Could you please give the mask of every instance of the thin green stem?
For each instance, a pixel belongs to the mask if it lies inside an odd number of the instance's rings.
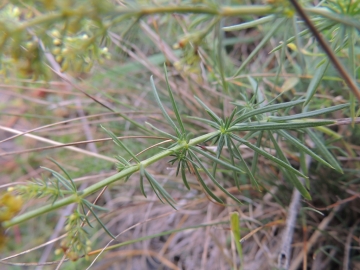
[[[200,14],[217,15],[221,17],[233,17],[245,15],[253,15],[257,16],[268,15],[273,15],[276,11],[272,5],[240,5],[236,6],[224,6],[216,8],[209,7],[189,6],[174,6],[152,7],[138,7],[137,9],[125,7],[118,7],[102,13],[104,16],[109,15],[117,16],[122,15],[129,15],[121,18],[121,20],[132,16],[140,18],[142,16],[155,14],[174,13],[187,13]],[[94,14],[94,9],[80,9],[78,10],[70,10],[62,11],[41,15],[20,25],[13,30],[16,31],[22,31],[28,28],[41,24],[48,24],[63,18],[76,16],[77,17],[89,17]],[[325,11],[323,8],[313,7],[311,8],[306,8],[305,10],[312,13],[339,20],[340,19],[331,12]],[[359,26],[352,21],[352,26]]]
[[[268,5],[241,5],[237,6],[225,6],[218,8],[201,7],[191,6],[172,6],[154,7],[144,8],[137,12],[143,15],[147,15],[161,13],[196,13],[214,15],[219,15],[225,17],[229,16],[248,15],[266,15],[274,12],[273,6]],[[123,13],[124,8],[120,8],[116,11],[122,11]]]
[[[8,228],[17,224],[23,223],[28,220],[41,215],[55,210],[62,207],[70,204],[75,203],[89,195],[92,194],[106,186],[120,180],[125,181],[126,177],[131,175],[136,172],[140,170],[140,165],[135,165],[125,169],[120,172],[113,175],[77,193],[48,205],[44,206],[28,212],[22,215],[16,217],[11,220],[2,223],[3,228]],[[190,140],[188,144],[179,144],[167,150],[165,150],[157,154],[152,157],[140,162],[144,168],[164,158],[185,147],[192,146],[196,145],[205,141],[214,136],[218,135],[221,131],[215,131],[210,133],[209,133]]]

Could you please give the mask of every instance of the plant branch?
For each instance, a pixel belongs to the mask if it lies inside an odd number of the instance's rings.
[[[78,202],[82,198],[94,193],[104,187],[117,181],[121,180],[125,181],[126,177],[131,175],[136,172],[140,170],[140,165],[135,165],[125,169],[120,172],[105,179],[77,193],[48,205],[35,209],[24,214],[16,217],[9,221],[3,222],[2,225],[4,228],[8,228],[17,224],[19,224],[33,218],[52,211],[67,205]],[[221,131],[216,131],[198,137],[190,140],[188,144],[179,144],[167,150],[165,150],[139,163],[144,167],[144,168],[164,158],[185,147],[194,146],[205,141],[214,136],[218,135]]]

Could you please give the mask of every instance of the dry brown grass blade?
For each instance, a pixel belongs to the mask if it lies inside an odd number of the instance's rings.
[[[165,141],[160,142],[149,147],[148,147],[136,154],[136,156],[138,156],[147,151],[154,148],[159,146],[160,145],[167,143],[174,141],[173,140],[165,138],[164,137]],[[133,160],[131,159],[128,161],[130,162]]]
[[[339,201],[326,207],[316,207],[309,203],[310,202],[304,201],[313,208],[320,211],[330,210],[331,209],[340,206],[345,203],[349,202],[357,198],[360,198],[360,194],[357,194],[345,199]]]
[[[75,118],[58,122],[47,125],[28,130],[28,131],[18,133],[15,135],[7,138],[1,141],[0,140],[0,144],[5,142],[16,138],[32,132],[37,131],[54,126],[64,124],[75,121],[80,120],[84,118],[89,118],[103,116],[116,114],[116,112],[111,112],[109,113],[105,113],[92,115]]]
[[[60,146],[72,151],[78,152],[83,154],[101,159],[111,162],[115,163],[117,160],[103,155],[94,153],[86,150],[71,146],[62,146],[65,144],[48,139],[46,139],[42,137],[30,134],[25,134],[24,136],[34,139],[38,141],[44,142],[50,144]],[[17,134],[22,134],[23,132],[10,128],[0,126],[0,129],[6,131]]]
[[[242,243],[249,239],[251,237],[259,231],[265,228],[274,226],[278,225],[282,225],[286,222],[283,220],[275,220],[277,221],[270,222],[253,230],[249,233],[240,239],[241,244]]]
[[[113,139],[111,138],[105,138],[101,139],[96,139],[84,141],[69,143],[64,144],[45,147],[36,148],[24,150],[19,151],[7,152],[0,154],[0,157],[5,156],[18,154],[22,154],[32,152],[36,152],[41,151],[58,148],[64,147],[91,143],[109,141]],[[121,136],[116,138],[121,139],[135,139],[139,138],[156,139],[166,140],[166,141],[158,143],[150,148],[150,146],[147,150],[170,141],[172,141],[164,137],[148,136]],[[142,150],[138,155],[146,151]]]
[[[308,252],[317,241],[320,236],[322,235],[322,231],[326,229],[329,224],[333,219],[334,218],[336,213],[340,210],[340,206],[337,206],[339,207],[334,208],[332,212],[326,217],[324,218],[317,228],[317,229],[312,235],[307,243],[308,243],[307,249],[306,252]],[[290,265],[290,270],[297,270],[303,259],[305,255],[304,253],[304,249],[303,248],[292,261]]]

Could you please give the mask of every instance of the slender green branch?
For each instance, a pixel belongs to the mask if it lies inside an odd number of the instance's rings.
[[[259,16],[266,15],[272,15],[276,11],[272,5],[239,5],[237,6],[223,6],[218,8],[194,6],[174,6],[152,7],[138,7],[137,9],[126,7],[119,7],[112,9],[107,10],[109,11],[103,13],[103,15],[114,15],[112,16],[127,15],[137,17],[154,14],[175,13],[186,13],[201,14],[216,15],[222,17],[233,17],[245,15],[255,15]],[[22,31],[28,28],[41,24],[47,24],[62,18],[77,16],[75,17],[88,17],[94,14],[94,9],[78,9],[80,10],[59,11],[38,16],[31,20],[26,21],[14,29],[14,31]],[[308,12],[316,14],[338,21],[340,20],[338,16],[332,12],[327,11],[322,8],[313,7],[304,9]],[[346,18],[341,17],[341,22],[343,22]],[[346,22],[350,23],[347,17]],[[352,26],[354,23],[352,20],[351,22]],[[357,27],[359,23],[355,23]]]
[[[48,24],[52,22],[55,22],[62,18],[63,18],[63,14],[59,12],[60,13],[48,13],[41,16],[38,16],[31,20],[29,20],[25,23],[22,24],[15,29],[15,32],[27,30],[25,29],[41,24],[45,23]]]
[[[108,185],[120,180],[125,181],[126,177],[131,175],[136,172],[140,170],[140,165],[134,165],[119,172],[77,193],[68,197],[55,202],[55,203],[44,206],[28,212],[22,215],[15,217],[12,220],[1,223],[3,227],[6,228],[22,223],[28,220],[46,213],[50,212],[67,205],[78,202],[82,198],[84,198],[93,193]],[[196,145],[203,142],[212,137],[220,133],[220,131],[216,131],[198,137],[190,140],[188,144],[179,144],[167,150],[165,150],[141,162],[142,166],[146,167],[164,158],[185,147],[192,145]]]
[[[237,6],[224,6],[219,8],[215,8],[195,6],[173,6],[153,7],[143,8],[138,11],[139,14],[144,15],[148,15],[162,13],[188,13],[201,14],[218,15],[224,17],[244,15],[266,15],[274,12],[274,8],[269,5],[241,5]],[[119,8],[115,11],[123,13],[127,8]]]

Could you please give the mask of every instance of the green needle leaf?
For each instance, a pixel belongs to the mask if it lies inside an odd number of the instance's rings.
[[[145,171],[144,167],[140,162],[140,188],[141,192],[146,199],[147,197],[147,196],[145,192],[144,186],[143,179],[145,175]]]
[[[92,224],[91,224],[89,219],[87,215],[86,216],[86,211],[84,206],[84,202],[86,201],[84,198],[80,204],[81,210],[82,208],[82,213],[80,217],[83,222],[85,219],[86,223],[90,226],[89,227],[93,228]]]
[[[228,196],[238,203],[241,204],[241,202],[233,195],[226,190],[223,186],[218,183],[213,175],[207,169],[200,160],[194,153],[190,152],[191,153],[193,158],[198,162],[198,164],[204,171],[218,188],[221,190]]]
[[[331,168],[335,169],[335,168],[319,156],[312,151],[306,146],[303,144],[297,139],[292,136],[286,132],[282,130],[278,130],[277,132],[282,136],[287,139],[287,140],[301,151],[305,152],[307,154],[322,164]]]
[[[197,97],[195,95],[195,98],[206,111],[215,122],[219,125],[221,125],[222,120],[204,103]]]
[[[154,177],[145,170],[144,171],[145,175],[147,179],[148,179],[159,199],[163,202],[160,197],[157,193],[156,190],[158,191],[167,202],[170,206],[176,210],[176,207],[173,205],[175,202],[165,189],[158,183]]]
[[[168,79],[168,75],[166,67],[166,64],[164,63],[165,76],[167,87],[167,88],[172,105],[173,109],[177,119],[177,121],[180,126],[181,132],[184,133],[185,133],[185,129],[179,112],[174,98],[173,95],[172,91],[170,87]]]
[[[94,209],[101,210],[99,211],[104,211],[108,212],[110,210],[104,207],[102,207],[98,205],[92,203],[88,201],[87,200],[87,205],[92,207]]]
[[[114,235],[110,232],[102,222],[101,220],[96,214],[93,209],[91,204],[86,200],[81,201],[87,206],[90,211],[99,223],[101,226],[110,237],[115,240],[116,239]]]
[[[219,159],[224,145],[225,143],[226,135],[222,134],[220,134],[219,139],[217,145],[216,157]],[[213,168],[213,175],[217,174],[216,173],[217,163],[214,163]]]
[[[349,107],[349,106],[348,102],[347,104],[342,104],[321,109],[308,112],[300,113],[295,115],[285,116],[279,116],[281,117],[274,116],[270,116],[269,119],[271,121],[285,121],[298,119],[305,118],[309,118],[320,115],[343,109]]]
[[[227,137],[226,135],[225,139],[229,149],[230,160],[232,165],[235,165],[235,160],[234,162],[235,157],[233,156],[235,156],[233,152],[231,146],[230,148],[231,144],[229,141],[231,140],[228,135]],[[238,178],[238,173],[234,171],[233,172],[233,178],[235,181],[236,186],[240,192],[240,182]]]
[[[231,134],[231,137],[236,140],[247,146],[251,149],[263,156],[274,162],[280,166],[288,170],[293,172],[295,174],[304,178],[308,178],[305,175],[298,171],[288,164],[279,159],[275,157],[263,150],[248,142],[244,140],[238,136],[234,134]]]
[[[216,129],[219,129],[220,127],[220,125],[213,121],[206,119],[201,118],[199,117],[187,116],[187,118],[192,119],[197,121],[202,122],[209,125],[210,126]]]
[[[181,162],[180,162],[179,166],[181,167],[180,170],[181,170],[181,174],[183,182],[187,189],[190,190],[190,187],[187,180],[186,175],[186,169],[183,164],[183,163],[187,161],[183,161]]]
[[[282,123],[272,122],[253,122],[247,123],[237,124],[233,126],[228,130],[229,132],[238,131],[256,131],[267,130],[290,129],[299,129],[303,128],[321,126],[333,124],[336,122],[332,120],[294,120],[294,121]]]
[[[163,115],[167,121],[172,127],[178,136],[180,137],[181,134],[179,130],[175,124],[166,111],[158,95],[155,84],[153,78],[153,76],[150,77],[151,84],[156,101],[158,104],[161,110]]]
[[[259,186],[253,174],[249,168],[247,164],[243,158],[238,148],[233,141],[229,138],[229,141],[232,146],[233,146],[233,150],[235,151],[236,155],[236,157],[238,157],[244,166],[243,167],[245,168],[245,172],[247,173],[250,178],[252,185],[259,189]]]
[[[69,180],[68,180],[62,176],[62,175],[55,171],[51,169],[44,167],[41,166],[40,168],[41,168],[48,171],[52,173],[52,174],[58,181],[62,183],[65,188],[70,191],[76,192],[76,190],[70,183],[69,185]]]
[[[75,184],[73,180],[67,172],[59,163],[54,160],[55,159],[50,158],[50,160],[58,166],[64,173],[67,177],[70,182],[71,182],[73,189],[73,191],[76,191],[77,189]]]
[[[337,161],[329,151],[323,143],[315,133],[310,129],[306,129],[307,133],[316,146],[317,149],[322,155],[332,166],[335,170],[341,173],[343,173],[343,171],[340,165]]]
[[[284,170],[284,173],[287,177],[299,191],[305,199],[311,200],[311,195],[301,182],[291,170]],[[280,147],[273,136],[271,132],[272,131],[269,131],[269,135],[273,143],[277,153],[280,159],[289,166],[291,167],[291,166],[288,160],[284,154],[283,153]]]
[[[255,172],[257,168],[259,153],[257,152],[255,152],[253,157],[251,170],[252,174],[255,174]],[[259,148],[260,148],[262,138],[263,134],[263,131],[261,131],[258,136],[256,143],[256,147]]]
[[[217,202],[221,204],[224,204],[224,202],[211,191],[202,178],[198,171],[197,166],[198,166],[194,161],[190,160],[190,161],[193,165],[194,171],[201,185],[204,189],[207,194]],[[190,152],[191,154],[189,155],[193,156],[194,154]]]
[[[141,161],[135,156],[137,155],[133,154],[131,150],[130,149],[126,147],[126,145],[121,142],[122,141],[118,139],[114,133],[106,129],[105,127],[101,126],[104,131],[112,138],[115,144],[121,147],[135,160],[139,163]]]
[[[304,107],[309,104],[309,103],[314,95],[328,67],[330,62],[328,58],[325,63],[323,65],[316,69],[315,73],[310,83],[306,92],[306,102],[304,103]]]
[[[159,129],[155,127],[151,124],[147,122],[145,123],[150,126],[150,127],[154,129],[164,136],[171,139],[175,141],[178,141],[178,138],[174,136]]]
[[[295,106],[304,102],[306,100],[297,100],[299,101],[283,102],[285,103],[270,105],[266,106],[258,108],[259,109],[252,110],[242,115],[234,120],[232,124],[233,125],[248,119],[256,115],[287,108]],[[235,103],[234,104],[239,106],[241,104]]]
[[[255,27],[261,24],[268,23],[274,20],[275,18],[275,16],[274,15],[270,15],[268,16],[262,17],[262,18],[239,24],[225,27],[221,28],[225,31],[237,31]]]
[[[201,150],[194,146],[190,146],[189,148],[194,151],[206,157],[219,164],[220,164],[229,169],[240,172],[241,173],[245,173],[242,170],[232,165],[231,164],[221,160],[206,152],[202,150]]]

